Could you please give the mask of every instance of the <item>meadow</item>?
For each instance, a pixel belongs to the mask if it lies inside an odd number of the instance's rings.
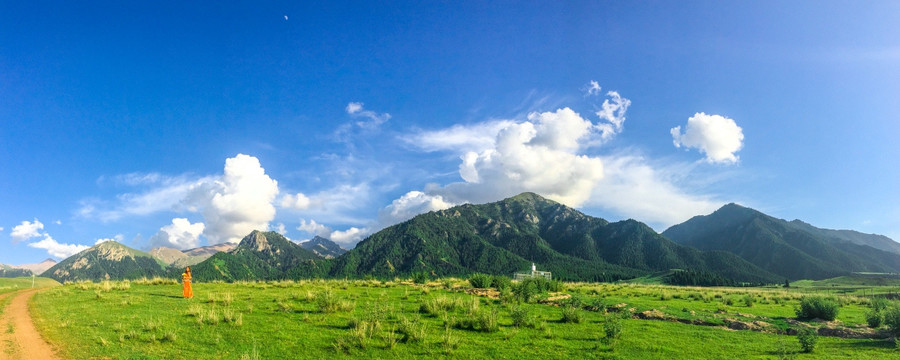
[[[165,278],[127,282],[71,283],[37,293],[31,306],[37,327],[64,358],[180,359],[359,358],[440,358],[507,359],[607,358],[630,359],[814,358],[819,359],[841,358],[868,359],[900,358],[900,352],[884,329],[872,330],[865,322],[871,299],[847,294],[831,295],[841,308],[835,322],[795,321],[795,309],[806,292],[803,288],[711,288],[666,286],[653,284],[557,283],[551,288],[520,295],[501,283],[502,291],[476,288],[466,279],[445,279],[418,284],[411,280],[324,280],[226,283],[194,283],[195,299],[181,299],[181,285]],[[819,336],[813,353],[802,353],[795,332],[809,326],[835,328],[834,334],[869,338]]]

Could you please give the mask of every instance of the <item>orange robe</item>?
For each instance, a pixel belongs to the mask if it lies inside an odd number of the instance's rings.
[[[187,272],[186,272],[182,274],[183,282],[183,294],[184,298],[193,298],[193,294],[191,282],[191,274]]]

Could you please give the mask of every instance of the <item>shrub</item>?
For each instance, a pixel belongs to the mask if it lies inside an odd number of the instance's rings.
[[[473,288],[486,288],[490,287],[492,282],[492,278],[490,275],[477,273],[471,275],[468,279]]]
[[[870,308],[876,311],[881,312],[888,309],[890,302],[888,299],[881,297],[876,297],[871,300],[870,304]]]
[[[804,353],[811,353],[814,351],[818,338],[815,330],[807,328],[800,330],[797,336],[799,342]]]
[[[401,341],[407,343],[412,343],[424,341],[426,331],[425,324],[421,323],[418,319],[412,320],[403,316],[400,320],[397,331],[402,335]]]
[[[419,310],[420,312],[436,316],[443,312],[454,311],[462,307],[462,301],[458,298],[446,297],[440,296],[442,297],[437,297],[427,300],[421,305]]]
[[[888,326],[892,335],[896,337],[900,337],[900,306],[896,305],[888,309],[883,312],[883,323]]]
[[[412,279],[414,283],[419,284],[423,284],[427,283],[429,279],[429,275],[425,272],[417,272],[412,274]]]
[[[867,325],[872,328],[877,328],[881,326],[883,322],[884,318],[883,311],[879,311],[874,309],[872,309],[865,314]]]
[[[502,291],[511,287],[511,280],[508,276],[496,275],[492,277],[490,286],[497,289],[498,291]]]
[[[748,307],[752,307],[754,301],[752,296],[748,294],[749,295],[744,295],[741,299],[741,300],[747,308]]]
[[[561,312],[562,316],[561,321],[565,323],[580,323],[582,320],[582,315],[580,311],[577,307],[571,306],[563,306]]]
[[[511,317],[513,322],[513,326],[518,327],[525,327],[532,326],[533,321],[530,317],[527,308],[519,306],[512,308],[510,312]]]
[[[800,307],[796,309],[796,314],[799,319],[812,319],[817,318],[829,321],[833,320],[837,317],[839,310],[839,305],[833,299],[817,296],[805,296],[801,298]]]
[[[620,318],[616,316],[610,315],[606,317],[603,325],[604,335],[605,335],[603,341],[609,344],[613,342],[621,336],[622,328],[622,322]]]

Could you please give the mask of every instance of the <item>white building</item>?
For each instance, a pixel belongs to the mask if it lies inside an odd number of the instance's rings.
[[[532,264],[530,272],[522,273],[516,273],[514,276],[514,280],[520,281],[529,278],[535,278],[542,277],[548,280],[552,280],[552,276],[551,272],[543,271],[537,271],[536,266],[533,262]]]

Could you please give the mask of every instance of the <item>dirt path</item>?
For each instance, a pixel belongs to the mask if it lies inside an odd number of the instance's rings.
[[[0,359],[60,359],[53,351],[50,346],[40,335],[35,328],[28,309],[28,302],[37,290],[28,289],[6,294],[0,295],[0,303],[6,296],[12,296],[11,301],[3,310],[0,320]]]

